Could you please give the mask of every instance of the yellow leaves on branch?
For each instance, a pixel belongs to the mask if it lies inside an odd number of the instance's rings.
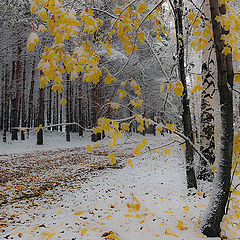
[[[142,154],[142,152],[141,152],[143,148],[147,143],[147,141],[148,140],[144,139],[143,138],[142,143],[138,144],[136,148],[135,148],[133,152],[135,156],[141,156]]]
[[[86,149],[87,151],[87,152],[91,153],[92,151],[92,146],[91,145],[87,145]]]
[[[177,97],[178,97],[182,96],[184,88],[183,87],[182,83],[179,81],[178,81],[175,86],[174,92]]]
[[[120,107],[119,103],[115,102],[110,102],[110,106],[114,109],[118,109]]]
[[[106,69],[107,73],[107,77],[104,79],[106,85],[107,84],[111,84],[111,82],[118,80],[116,78],[111,76],[109,71],[110,70]]]
[[[43,125],[41,123],[37,128],[37,134],[40,130],[41,128],[42,130]]]
[[[28,38],[27,43],[27,51],[32,51],[36,48],[35,47],[39,41],[39,38],[36,33],[31,33]]]
[[[110,160],[110,164],[112,165],[116,164],[116,160],[115,155],[114,153],[109,153],[108,156]]]
[[[120,100],[124,98],[125,96],[126,98],[126,92],[122,89],[120,89],[117,91],[119,95],[119,98]]]
[[[141,14],[145,12],[146,12],[146,11],[148,7],[145,2],[146,1],[141,1],[139,5],[138,4],[137,12]]]
[[[166,124],[166,126],[168,129],[169,130],[172,132],[176,131],[177,129],[176,124]]]
[[[62,98],[60,102],[60,103],[63,107],[67,102],[68,101],[64,98]]]
[[[197,15],[191,8],[190,11],[188,15],[188,18],[191,23],[193,23],[195,18]]]
[[[129,131],[130,129],[130,124],[124,123],[122,125],[121,123],[121,127],[122,131]]]

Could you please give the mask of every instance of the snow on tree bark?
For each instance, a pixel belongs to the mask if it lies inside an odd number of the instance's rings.
[[[180,0],[179,1],[175,0],[174,2],[175,12],[175,18],[176,38],[177,42],[178,60],[178,68],[180,80],[183,86],[182,107],[183,109],[182,116],[184,131],[184,135],[187,136],[193,143],[193,134],[192,129],[191,116],[189,104],[189,100],[187,91],[187,87],[184,62],[185,61],[184,54],[183,30],[183,15],[182,11],[183,7],[183,2],[184,1]],[[186,141],[186,152],[185,150],[186,167],[187,187],[190,188],[197,188],[197,184],[195,174],[194,165],[193,167],[194,158],[193,149],[190,143]]]
[[[224,55],[223,51],[224,47],[224,43],[221,37],[223,33],[225,33],[220,23],[214,19],[221,14],[225,14],[226,10],[224,5],[220,7],[217,1],[213,0],[210,0],[210,4],[212,24],[216,55],[218,75],[218,86],[220,98],[221,112],[221,122],[222,126],[221,139],[220,158],[218,161],[218,170],[216,178],[215,178],[213,187],[214,191],[212,193],[208,207],[201,221],[201,231],[206,235],[210,237],[218,237],[221,231],[220,224],[225,213],[225,209],[230,190],[232,160],[233,144],[233,99],[232,95],[233,79],[233,75],[232,54]]]
[[[214,107],[213,109],[214,101],[215,84],[214,79],[214,70],[215,66],[213,56],[214,51],[211,51],[212,43],[210,40],[207,45],[203,50],[202,57],[203,61],[202,68],[202,82],[203,90],[201,96],[201,110],[200,133],[200,150],[205,157],[209,161],[207,162],[201,158],[200,159],[197,174],[198,179],[212,181],[214,176],[209,166],[215,162],[215,155],[214,151],[215,147],[214,130]],[[209,0],[204,1],[204,13],[207,18],[210,19],[211,15],[210,11]]]

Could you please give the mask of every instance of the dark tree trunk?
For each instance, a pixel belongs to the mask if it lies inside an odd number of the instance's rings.
[[[44,90],[45,89],[41,88],[39,90],[39,102],[38,119],[38,126],[42,124],[42,128],[44,125]],[[37,145],[43,145],[43,129],[41,128],[37,133]]]
[[[218,87],[220,96],[221,114],[221,123],[222,129],[220,154],[220,158],[218,162],[218,171],[214,183],[213,190],[207,210],[203,217],[201,224],[201,229],[203,233],[209,237],[219,237],[221,229],[220,228],[220,224],[225,213],[226,205],[230,191],[230,190],[233,144],[233,98],[232,94],[233,80],[234,73],[233,75],[232,55],[228,54],[226,57],[222,52],[224,48],[224,43],[221,38],[222,34],[226,34],[220,23],[215,20],[217,15],[218,16],[222,14],[224,15],[226,11],[225,6],[220,7],[217,1],[213,0],[210,0],[211,17],[215,47],[218,73]]]
[[[26,121],[25,104],[25,99],[26,83],[26,60],[24,60],[23,78],[22,91],[22,98],[21,115],[21,125],[22,127],[26,127]],[[25,136],[24,131],[21,131],[21,140],[25,140]]]
[[[174,0],[175,14],[175,18],[176,38],[177,42],[178,60],[178,68],[180,80],[183,86],[182,107],[183,109],[182,116],[184,131],[184,135],[190,139],[193,143],[193,137],[191,117],[187,87],[186,79],[184,62],[185,60],[184,53],[183,30],[183,11],[182,13],[183,5],[183,1],[181,0]],[[197,184],[195,175],[194,164],[194,156],[193,149],[190,143],[187,140],[186,145],[185,157],[186,161],[186,167],[187,187],[190,188],[197,188]]]
[[[95,127],[97,124],[98,115],[98,111],[99,107],[98,106],[99,101],[98,98],[99,98],[98,91],[98,85],[96,85],[94,84],[92,88],[92,127]],[[96,134],[92,132],[91,139],[91,141],[96,142],[99,140],[101,140],[101,133]]]
[[[80,125],[78,129],[79,133],[79,136],[83,136],[83,127],[82,129],[83,124],[82,109],[82,87],[80,83],[79,87],[79,91],[78,100],[79,100],[78,105],[78,116],[79,114],[78,118],[79,122]]]
[[[31,83],[29,96],[28,107],[28,128],[32,127],[33,122],[32,124],[34,118],[33,117],[33,96],[34,92],[35,78],[35,56],[33,60],[32,70]]]
[[[4,70],[2,73],[2,81],[1,96],[1,108],[0,123],[0,130],[3,130],[3,127],[4,123],[3,125],[4,120],[3,122],[4,118]]]
[[[4,112],[3,129],[3,142],[6,142],[7,140],[6,133],[7,135],[8,125],[8,116],[7,118],[8,114],[8,67],[6,64],[5,71],[6,71],[5,76],[4,93]]]
[[[51,125],[52,121],[52,90],[50,86],[49,88],[49,95],[48,104],[47,119],[47,124],[48,126]],[[48,127],[48,130],[51,130],[51,127]]]
[[[70,123],[70,114],[69,116],[70,112],[70,77],[68,73],[67,75],[66,90],[67,95],[66,98],[67,102],[66,107],[66,123]],[[66,141],[69,142],[70,142],[70,125],[66,125]]]
[[[11,128],[12,138],[10,139],[14,140],[18,140],[18,130],[16,129],[18,125],[17,112],[18,114],[17,110],[18,106],[17,105],[17,98],[13,98],[11,101]]]
[[[69,122],[72,123],[73,123],[73,90],[72,81],[70,81],[69,84],[69,98],[68,96],[69,102]],[[74,131],[74,126],[72,125],[69,126],[69,131],[72,132]]]
[[[20,86],[21,78],[20,80],[21,74],[21,46],[19,42],[18,49],[18,57],[16,67],[16,105],[18,106],[16,110],[16,116],[17,120],[16,121],[18,127],[20,124],[20,108],[21,110],[20,105]]]
[[[59,118],[60,124],[61,124],[62,124],[63,120],[63,108],[61,104],[60,107],[60,120]],[[61,131],[62,133],[62,125],[59,126],[59,127],[60,132]],[[60,99],[62,99],[62,93],[60,96]]]

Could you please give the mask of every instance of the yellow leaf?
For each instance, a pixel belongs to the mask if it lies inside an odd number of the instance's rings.
[[[65,98],[62,98],[60,102],[60,103],[63,107],[67,102]]]
[[[82,215],[83,213],[83,211],[79,211],[79,212],[74,213],[74,215]]]
[[[106,44],[106,50],[108,54],[112,55],[112,46],[110,44]]]
[[[87,151],[87,152],[91,153],[92,152],[92,148],[91,145],[87,145],[86,149]]]
[[[193,11],[191,8],[190,11],[188,15],[188,19],[189,19],[192,24],[197,14],[194,12]]]
[[[234,77],[234,81],[239,82],[240,84],[240,73],[236,73]]]
[[[110,106],[114,109],[118,109],[120,107],[119,103],[115,102],[110,102]]]
[[[166,228],[165,231],[166,236],[167,235],[171,235],[175,237],[177,237],[179,236],[175,234],[170,228]]]
[[[145,35],[143,31],[139,31],[137,34],[137,36],[141,43],[144,43],[145,37]]]
[[[174,92],[177,97],[178,97],[182,96],[184,88],[183,87],[182,83],[179,81],[178,81],[175,86]]]
[[[168,92],[169,92],[174,89],[174,85],[173,84],[169,82],[168,85]]]
[[[110,164],[112,165],[116,163],[116,161],[115,154],[113,153],[109,153],[108,156],[110,159]]]
[[[38,12],[38,16],[41,17],[41,18],[44,23],[45,19],[46,21],[47,15],[45,8],[41,8]]]
[[[187,228],[189,227],[184,227],[183,224],[183,222],[179,220],[178,219],[178,223],[177,228],[182,231],[189,229]]]
[[[156,149],[156,151],[158,154],[162,154],[161,153],[159,149]]]
[[[129,131],[130,129],[130,124],[123,123],[121,126],[122,131]]]
[[[184,208],[184,209],[187,213],[189,210],[189,208],[187,204]]]
[[[43,126],[41,123],[37,128],[37,134]]]
[[[120,89],[117,91],[119,95],[119,99],[121,100],[122,98],[126,97],[126,92],[122,89]]]
[[[223,50],[224,51],[222,51],[224,55],[227,55],[232,53],[232,51],[230,47],[226,46]]]
[[[165,86],[162,82],[160,88],[160,93],[162,93],[164,91],[165,87]]]
[[[46,232],[42,232],[42,234],[47,238],[45,239],[50,239],[52,237],[57,233],[53,232],[54,233]]]
[[[183,150],[186,151],[186,143],[185,143],[181,146],[183,146]]]
[[[170,149],[164,149],[165,156],[166,155],[170,155],[171,152]]]
[[[81,236],[82,236],[87,233],[87,228],[85,228],[81,230]]]
[[[196,93],[198,91],[202,91],[203,89],[202,85],[201,84],[200,82],[199,84],[194,87],[192,91],[192,93]]]
[[[169,130],[173,132],[177,130],[176,124],[166,124],[166,126],[168,129]]]
[[[145,2],[146,1],[141,1],[137,9],[137,13],[138,12],[141,14],[146,11],[148,7],[147,6]]]
[[[38,29],[38,32],[43,32],[47,31],[46,27],[42,24],[41,24]]]
[[[128,160],[128,164],[129,164],[132,169],[134,165],[133,164],[131,159]]]

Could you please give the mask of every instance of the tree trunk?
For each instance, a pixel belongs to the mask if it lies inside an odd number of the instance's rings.
[[[44,125],[44,90],[45,89],[41,88],[39,90],[39,103],[38,120],[38,127],[41,123],[43,127]],[[37,145],[43,145],[43,129],[41,128],[37,133]]]
[[[50,86],[49,89],[49,95],[48,104],[47,119],[47,125],[51,125],[52,121],[51,122],[52,118],[52,90]],[[51,127],[48,127],[48,130],[51,130]]]
[[[220,7],[217,1],[213,0],[210,0],[211,17],[215,47],[218,73],[218,86],[220,98],[221,112],[221,121],[222,129],[220,154],[220,158],[218,162],[218,171],[214,183],[213,190],[207,210],[204,215],[201,224],[201,229],[203,233],[209,237],[218,237],[220,234],[220,223],[225,213],[225,210],[230,190],[232,160],[233,144],[233,99],[232,95],[233,79],[234,73],[233,75],[232,55],[228,54],[226,57],[222,52],[224,48],[224,43],[221,39],[222,33],[226,34],[220,23],[215,20],[217,16],[226,12],[225,6]]]
[[[35,78],[35,56],[33,59],[32,71],[31,82],[29,97],[28,106],[28,128],[32,127],[33,117],[33,96],[34,92]]]
[[[20,105],[20,86],[21,78],[20,80],[21,74],[21,46],[19,42],[18,49],[18,57],[16,65],[16,105],[18,106],[16,110],[16,125],[19,126],[20,126],[20,108],[21,110]]]
[[[82,87],[80,82],[79,88],[78,101],[79,99],[78,104],[78,116],[79,124],[82,125],[78,127],[79,135],[79,136],[83,136],[83,127],[82,129],[83,124],[82,109]]]
[[[8,67],[6,64],[5,71],[6,71],[5,76],[4,93],[4,112],[3,129],[3,142],[7,142],[6,133],[7,133],[8,125],[8,116],[7,118],[8,114]]]
[[[178,60],[178,68],[180,80],[183,86],[182,107],[183,109],[182,116],[184,131],[184,135],[190,139],[193,143],[193,137],[191,117],[187,88],[184,61],[185,61],[184,54],[183,30],[183,11],[182,13],[183,5],[183,1],[181,0],[174,0],[175,12],[175,18],[176,38],[177,42]],[[195,175],[194,164],[194,156],[193,149],[190,143],[187,140],[186,145],[185,157],[186,161],[186,169],[187,187],[190,188],[197,188],[197,184]]]
[[[11,128],[12,138],[11,138],[14,142],[14,140],[18,140],[18,134],[17,136],[18,130],[16,128],[18,125],[17,112],[18,114],[17,109],[18,109],[17,102],[17,98],[14,97],[11,101]]]
[[[61,125],[63,121],[63,108],[61,104],[60,105],[60,117],[59,115],[60,118],[59,120],[60,122]],[[60,124],[59,129],[62,133],[62,125],[61,126]],[[62,94],[60,94],[60,99],[62,99]]]
[[[214,175],[209,166],[215,162],[215,155],[214,151],[215,147],[214,130],[214,107],[213,109],[214,101],[215,86],[214,77],[215,67],[214,60],[212,55],[212,51],[210,50],[212,46],[212,41],[210,41],[203,51],[202,58],[203,58],[202,71],[202,82],[203,90],[201,96],[201,110],[200,133],[200,150],[205,157],[209,161],[207,162],[201,158],[200,159],[197,174],[198,179],[212,181],[214,176]],[[210,8],[209,4],[209,0],[204,1],[204,11],[205,15],[209,20],[211,17]]]
[[[66,97],[67,101],[66,108],[66,123],[70,123],[70,114],[69,116],[70,112],[70,77],[68,73],[67,75],[66,90],[67,95]],[[70,142],[70,125],[66,125],[66,141],[69,142]]]
[[[26,127],[26,121],[25,104],[25,99],[26,83],[26,60],[24,60],[23,78],[22,91],[22,98],[21,115],[21,125],[22,127]],[[25,136],[24,131],[21,131],[21,140],[25,140]]]

